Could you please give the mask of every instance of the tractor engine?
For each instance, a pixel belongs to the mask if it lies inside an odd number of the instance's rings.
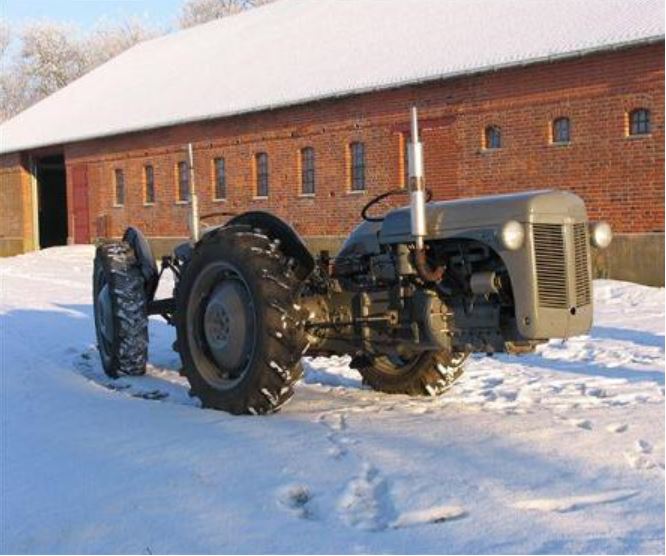
[[[444,269],[441,281],[436,284],[427,284],[420,278],[413,262],[414,252],[409,244],[379,246],[373,224],[362,224],[349,239],[333,262],[323,256],[318,267],[319,294],[306,297],[309,314],[307,329],[312,351],[321,354],[339,353],[343,348],[361,353],[394,350],[414,352],[437,350],[459,353],[505,351],[505,334],[513,325],[513,298],[507,272],[501,260],[485,245],[472,241],[445,242],[431,246],[428,256],[430,265]]]

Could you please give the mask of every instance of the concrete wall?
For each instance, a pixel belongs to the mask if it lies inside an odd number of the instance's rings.
[[[638,234],[620,234],[615,236],[612,245],[606,250],[596,250],[593,254],[593,261],[596,278],[610,278],[641,283],[653,286],[664,287],[664,233],[640,233]]]

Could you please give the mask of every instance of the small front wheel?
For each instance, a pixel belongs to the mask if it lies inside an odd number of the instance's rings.
[[[117,378],[120,374],[137,375],[144,374],[146,369],[148,342],[148,327],[147,302],[144,278],[137,263],[132,247],[127,242],[111,242],[98,246],[95,257],[93,273],[93,304],[97,342],[103,368],[108,377]]]

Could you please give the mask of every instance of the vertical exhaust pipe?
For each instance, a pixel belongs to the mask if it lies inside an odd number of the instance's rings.
[[[439,282],[442,278],[444,271],[443,267],[430,268],[426,259],[426,253],[424,240],[427,233],[426,208],[426,194],[424,173],[423,150],[422,144],[419,140],[418,121],[418,115],[416,106],[412,106],[410,124],[411,140],[408,146],[408,173],[409,179],[410,201],[411,233],[414,238],[415,248],[414,256],[416,269],[421,279],[425,282]]]
[[[419,141],[418,120],[417,108],[414,105],[411,109],[411,123],[410,127],[411,135],[411,140],[408,146],[408,168],[410,196],[411,232],[414,237],[416,247],[421,250],[424,246],[424,239],[426,231],[425,190],[422,143]]]
[[[188,153],[188,165],[190,188],[190,201],[191,205],[190,216],[190,233],[193,241],[195,242],[199,240],[200,233],[199,232],[199,221],[198,198],[196,194],[194,165],[193,148],[192,143],[188,143],[187,149]]]

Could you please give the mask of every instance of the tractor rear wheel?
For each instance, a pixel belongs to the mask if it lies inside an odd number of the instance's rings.
[[[446,392],[463,373],[463,364],[468,355],[460,353],[452,354],[444,352],[429,351],[416,354],[410,357],[395,355],[383,355],[363,356],[352,360],[351,366],[357,369],[363,377],[363,381],[375,390],[395,394],[405,394],[415,396],[438,396]]]
[[[120,374],[143,375],[146,370],[148,343],[148,322],[145,280],[137,263],[133,248],[127,242],[111,242],[98,246],[94,262],[93,279],[93,302],[97,342],[103,368],[108,377],[117,378]]]
[[[295,275],[292,263],[281,249],[279,242],[258,231],[246,226],[231,226],[210,232],[196,246],[178,288],[176,319],[178,347],[182,362],[182,373],[190,383],[192,394],[200,399],[204,407],[219,409],[235,414],[263,414],[276,411],[293,396],[293,385],[302,375],[301,359],[306,343],[298,300],[301,282]]]

